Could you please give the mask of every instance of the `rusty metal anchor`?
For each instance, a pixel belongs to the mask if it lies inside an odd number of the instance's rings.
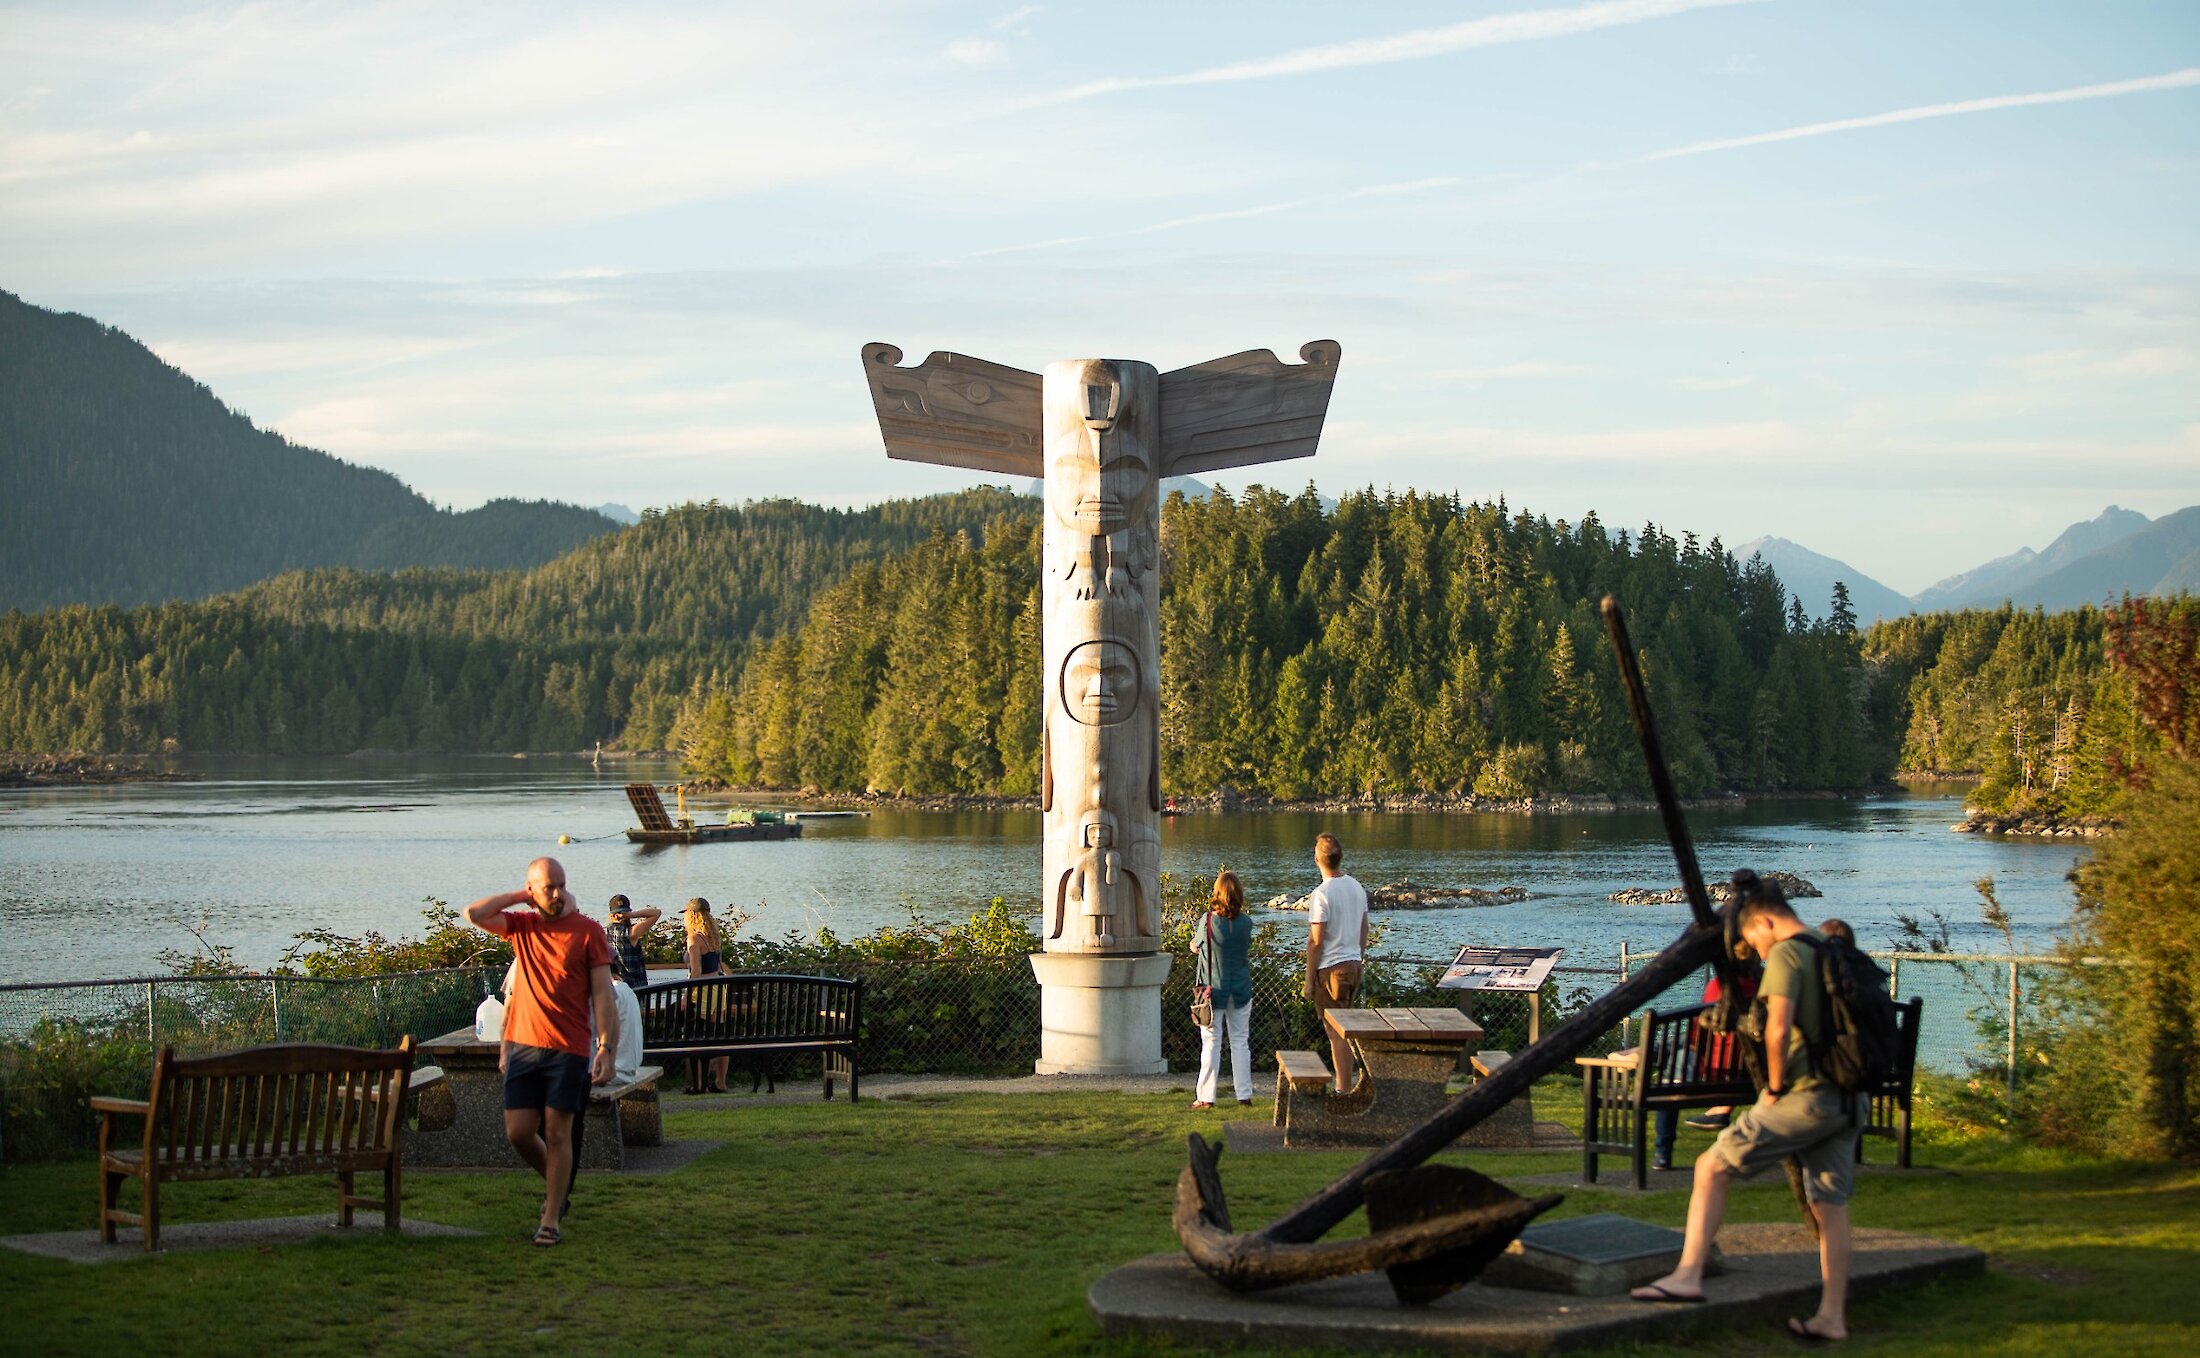
[[[1711,905],[1661,746],[1637,659],[1616,599],[1605,597],[1601,609],[1692,917],[1689,927],[1642,969],[1415,1127],[1267,1226],[1250,1233],[1234,1233],[1217,1168],[1218,1151],[1194,1133],[1176,1191],[1174,1226],[1187,1254],[1199,1268],[1231,1291],[1254,1291],[1382,1268],[1401,1302],[1423,1305],[1472,1280],[1537,1216],[1562,1202],[1561,1194],[1526,1199],[1472,1169],[1424,1162],[1583,1050],[1645,1003],[1709,962],[1718,971],[1726,994],[1736,993],[1726,927]],[[1320,1243],[1320,1238],[1364,1204],[1372,1230],[1361,1239]]]

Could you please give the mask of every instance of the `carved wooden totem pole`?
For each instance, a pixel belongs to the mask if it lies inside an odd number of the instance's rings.
[[[1041,1073],[1161,1073],[1159,990],[1171,960],[1159,951],[1159,486],[1161,478],[1308,456],[1316,449],[1341,351],[1334,341],[1304,345],[1298,365],[1259,349],[1164,374],[1139,361],[1087,359],[1054,363],[1041,375],[939,351],[918,365],[900,368],[901,351],[887,344],[864,345],[861,358],[889,456],[1041,480],[1044,484],[1043,951],[1031,960],[1042,987]]]

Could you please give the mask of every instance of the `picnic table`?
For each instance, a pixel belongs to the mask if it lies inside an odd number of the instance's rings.
[[[1275,1118],[1290,1145],[1384,1145],[1418,1124],[1447,1101],[1446,1084],[1462,1063],[1483,1042],[1484,1029],[1455,1008],[1336,1008],[1322,1011],[1328,1032],[1350,1043],[1363,1070],[1350,1093],[1333,1093],[1330,1071],[1317,1052],[1278,1052],[1279,1079]]]
[[[404,1130],[404,1158],[413,1165],[452,1167],[510,1167],[522,1165],[504,1130],[503,1083],[498,1042],[478,1040],[470,1026],[427,1040],[418,1046],[419,1060],[432,1064],[415,1071],[411,1085],[417,1108],[416,1123]],[[626,1146],[653,1146],[663,1143],[656,1085],[662,1069],[644,1065],[632,1081],[592,1088],[581,1147],[581,1164],[584,1169],[621,1169]]]

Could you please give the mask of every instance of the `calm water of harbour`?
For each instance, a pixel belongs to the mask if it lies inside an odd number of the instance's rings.
[[[462,905],[488,892],[517,888],[531,856],[556,853],[592,914],[613,891],[674,908],[694,894],[755,912],[754,931],[857,934],[910,916],[961,918],[996,894],[1028,910],[1038,902],[1038,814],[880,812],[867,818],[811,822],[800,841],[641,849],[618,834],[632,819],[620,787],[630,777],[670,780],[672,766],[551,759],[388,758],[194,761],[192,782],[0,792],[0,982],[140,975],[156,971],[160,949],[192,949],[194,924],[254,967],[275,962],[300,930],[418,932],[423,897]],[[1525,886],[1534,899],[1504,906],[1388,914],[1384,951],[1446,956],[1460,944],[1565,945],[1569,961],[1609,962],[1621,943],[1652,951],[1678,932],[1685,907],[1621,907],[1604,899],[1613,889],[1673,881],[1670,855],[1654,815],[1481,816],[1293,814],[1180,817],[1163,823],[1163,868],[1187,875],[1234,867],[1255,901],[1312,887],[1311,838],[1325,828],[1344,838],[1348,869],[1370,884],[1408,877],[1427,885]],[[1961,813],[1959,788],[1867,800],[1764,802],[1690,815],[1708,874],[1744,865],[1797,872],[1827,893],[1802,909],[1849,918],[1868,947],[1892,946],[1895,913],[1938,908],[1954,921],[1958,947],[2000,952],[2000,939],[1978,923],[1973,881],[1991,873],[2026,942],[2047,944],[2069,915],[2068,872],[2085,851],[2069,844],[1984,840],[1948,832]]]

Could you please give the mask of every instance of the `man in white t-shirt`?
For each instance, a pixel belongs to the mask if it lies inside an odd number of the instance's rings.
[[[1306,995],[1318,1010],[1351,1006],[1357,999],[1368,932],[1368,910],[1365,889],[1352,877],[1342,873],[1342,843],[1332,834],[1325,832],[1317,836],[1314,858],[1324,880],[1309,897]],[[1351,1086],[1353,1055],[1349,1042],[1331,1032],[1330,1041],[1336,1091],[1348,1092]]]

